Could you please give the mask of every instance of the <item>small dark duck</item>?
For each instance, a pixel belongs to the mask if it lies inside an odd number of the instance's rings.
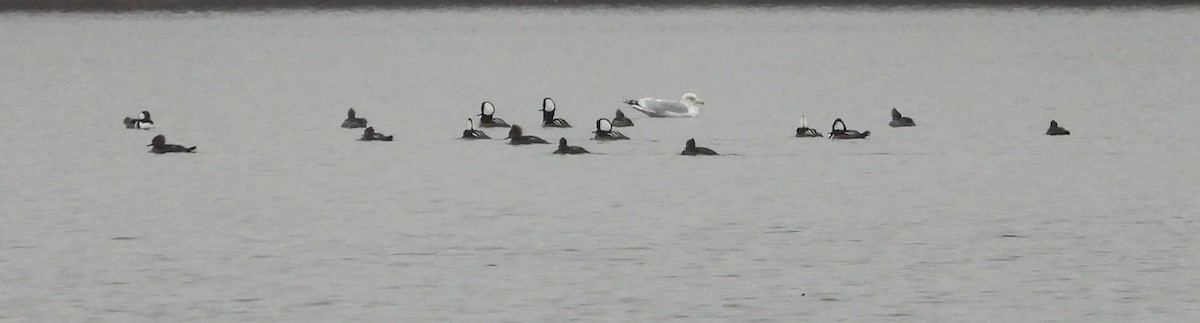
[[[523,135],[523,131],[521,127],[517,125],[512,125],[508,135],[505,139],[510,139],[509,144],[514,145],[542,144],[548,144],[550,143],[541,138],[534,136]]]
[[[913,119],[909,117],[903,117],[897,109],[893,108],[891,111],[892,119],[889,123],[889,126],[894,127],[911,127],[916,125]]]
[[[172,153],[194,153],[197,146],[188,147],[172,144],[166,144],[165,136],[161,135],[158,135],[152,139],[152,143],[146,146],[153,147],[149,152],[157,154]]]
[[[709,148],[701,147],[697,147],[694,138],[687,140],[685,145],[685,149],[681,153],[681,155],[689,156],[712,155],[717,155],[719,154]]]
[[[1056,136],[1059,135],[1069,135],[1070,133],[1069,131],[1059,126],[1055,120],[1050,121],[1050,126],[1046,132],[1046,135]]]
[[[386,136],[382,134],[376,132],[372,126],[365,128],[362,136],[359,141],[392,141],[394,136]]]
[[[363,128],[367,126],[367,120],[364,118],[356,118],[356,113],[354,109],[350,108],[347,112],[347,117],[344,121],[341,126],[343,128]]]
[[[553,154],[588,154],[589,152],[585,149],[579,146],[569,146],[565,138],[560,138],[557,150]]]
[[[615,118],[611,121],[612,127],[630,127],[635,125],[632,120],[626,117],[624,113],[619,109],[617,108]]]

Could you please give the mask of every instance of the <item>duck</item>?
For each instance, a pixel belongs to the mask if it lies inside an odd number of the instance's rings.
[[[153,148],[149,152],[157,154],[172,153],[179,153],[183,152],[188,153],[194,153],[197,146],[188,147],[172,144],[166,144],[165,135],[157,135],[152,139],[152,143],[146,146]]]
[[[830,139],[861,139],[865,138],[870,135],[870,131],[860,132],[856,130],[847,130],[844,122],[839,117],[834,121],[831,132],[829,136]],[[837,128],[840,123],[842,127],[840,130]]]
[[[696,117],[699,115],[699,106],[704,105],[704,101],[698,98],[697,94],[691,93],[685,93],[679,101],[650,98],[645,98],[638,100],[622,100],[632,108],[642,112],[651,117],[669,117],[673,118]]]
[[[498,118],[494,118],[495,109],[493,104],[485,100],[481,105],[481,114],[478,115],[482,118],[479,123],[479,128],[485,128],[502,127],[507,128],[511,126],[502,119]]]
[[[601,118],[596,121],[596,128],[593,140],[602,140],[606,141],[617,140],[629,140],[630,138],[616,131],[613,131],[611,122],[605,118]]]
[[[618,109],[617,108],[615,118],[611,121],[612,127],[630,127],[635,125],[632,120],[626,117],[622,110]]]
[[[1069,131],[1059,126],[1055,120],[1051,120],[1050,126],[1046,132],[1046,135],[1056,136],[1057,135],[1069,135],[1070,133]]]
[[[903,117],[897,109],[893,108],[891,111],[892,119],[889,123],[889,126],[894,127],[911,127],[916,125],[913,119],[909,117]]]
[[[571,126],[568,122],[563,119],[554,117],[556,108],[555,102],[550,98],[548,97],[543,99],[543,107],[539,111],[543,111],[543,120],[542,127],[561,128],[570,128]]]
[[[124,118],[123,122],[127,129],[132,129],[149,130],[154,128],[154,124],[150,117],[150,113],[147,111],[141,111],[137,119],[135,119],[128,117]]]
[[[509,145],[545,144],[549,144],[550,143],[539,137],[533,136],[523,135],[523,129],[518,125],[511,125],[508,136],[504,139],[510,139]]]
[[[712,150],[708,148],[702,147],[697,147],[694,138],[687,140],[685,145],[685,149],[681,153],[681,155],[689,156],[710,155],[720,155]]]
[[[392,141],[394,136],[386,136],[382,134],[376,132],[372,126],[365,128],[362,136],[359,141]]]
[[[467,128],[463,132],[462,139],[491,139],[489,136],[480,130],[475,130],[473,120],[469,118],[467,124]]]
[[[557,150],[553,154],[586,154],[591,153],[584,148],[577,146],[568,146],[567,142],[565,138],[560,138]]]
[[[808,127],[806,118],[802,115],[801,122],[801,126],[796,129],[796,137],[822,137],[824,136],[814,129]]]
[[[364,118],[356,118],[356,113],[354,109],[350,108],[347,112],[347,117],[344,121],[341,126],[343,128],[363,128],[367,127],[367,120]]]

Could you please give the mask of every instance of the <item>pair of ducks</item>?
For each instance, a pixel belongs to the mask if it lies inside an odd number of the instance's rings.
[[[191,153],[195,152],[196,146],[188,147],[172,144],[167,144],[164,135],[158,135],[153,138],[151,143],[146,147],[152,147],[149,152],[157,154],[174,153],[181,153],[179,152]],[[148,111],[142,111],[137,118],[124,117],[123,122],[127,129],[134,129],[147,130],[154,129],[154,124]]]
[[[362,137],[358,140],[363,141],[392,141],[394,136],[389,136],[377,133],[373,127],[367,127],[367,119],[356,117],[355,109],[351,108],[347,112],[347,117],[343,122],[341,126],[343,128],[351,129],[356,128],[365,128]]]
[[[829,137],[830,139],[863,139],[870,135],[870,131],[860,132],[856,130],[848,130],[844,122],[839,118],[834,121]],[[894,107],[891,111],[892,119],[888,125],[892,127],[911,127],[916,125],[912,118],[903,116]],[[796,137],[822,137],[822,135],[814,129],[808,127],[806,119],[802,116],[801,123],[801,127],[796,129]],[[840,123],[842,129],[837,129]]]
[[[543,107],[537,111],[542,111],[543,116],[542,127],[547,128],[568,128],[572,127],[566,120],[555,117],[556,105],[552,99],[547,97],[543,99]],[[481,112],[478,116],[480,116],[479,127],[483,128],[504,127],[512,127],[502,119],[494,117],[495,107],[491,102],[486,101],[481,104]],[[634,125],[631,119],[627,118],[622,111],[618,109],[615,117],[610,123],[616,127],[628,127]]]
[[[870,135],[870,131],[860,132],[856,130],[848,130],[843,120],[838,117],[834,122],[829,137],[831,139],[863,139]],[[806,119],[802,116],[801,122],[802,126],[796,129],[796,137],[822,137],[822,135],[814,129],[808,127]],[[840,124],[841,129],[837,129]]]
[[[685,144],[685,148],[681,153],[681,155],[687,156],[720,155],[711,149],[704,147],[697,147],[694,138],[691,138]],[[560,138],[558,148],[552,153],[557,154],[587,154],[591,152],[579,146],[569,146],[565,138]]]

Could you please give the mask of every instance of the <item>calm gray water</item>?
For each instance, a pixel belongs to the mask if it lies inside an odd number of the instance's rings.
[[[1200,315],[1199,196],[1200,120],[1200,9],[1134,11],[725,9],[507,10],[141,14],[0,14],[0,184],[0,321],[327,321],[423,322],[852,321],[1191,321]],[[619,129],[634,140],[602,143],[588,140],[594,119],[611,116],[625,98],[674,97],[696,92],[707,103],[699,119],[649,119],[625,107],[638,126]],[[551,141],[563,137],[600,155],[555,156],[550,146],[511,147],[500,141],[469,142],[455,139],[483,100],[495,102],[499,116]],[[834,117],[874,134],[866,141],[792,138],[802,114],[824,133]],[[357,142],[361,131],[338,128],[347,107],[353,107],[380,132],[398,136],[392,143]],[[548,95],[574,129],[540,129],[538,107]],[[196,155],[153,155],[145,147],[157,133],[174,143],[200,146]],[[691,137],[729,157],[691,158],[676,155]],[[120,119],[150,109],[158,130],[125,130]],[[886,126],[893,107],[916,119],[919,127],[894,129]],[[1051,118],[1073,132],[1065,138],[1042,135]]]

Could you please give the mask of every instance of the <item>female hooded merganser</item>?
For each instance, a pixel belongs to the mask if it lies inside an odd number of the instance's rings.
[[[139,115],[138,119],[135,119],[127,117],[124,118],[123,122],[127,129],[136,129],[149,130],[154,128],[153,122],[148,111],[141,111]]]
[[[362,136],[360,140],[363,141],[392,141],[394,136],[386,136],[380,133],[376,133],[372,126],[365,128]]]
[[[483,128],[502,127],[511,127],[502,119],[498,118],[494,118],[495,109],[493,103],[486,101],[481,104],[481,110],[479,127]]]
[[[596,121],[596,128],[593,140],[629,140],[630,138],[616,131],[613,131],[611,122],[605,118],[601,118]]]
[[[523,135],[522,129],[517,125],[512,125],[508,135],[505,139],[510,139],[509,144],[514,145],[541,144],[548,144],[550,143],[541,138],[534,136]]]
[[[1055,120],[1051,120],[1050,126],[1046,132],[1046,135],[1069,135],[1070,133],[1069,131],[1063,128],[1058,126],[1058,124]]]
[[[834,121],[831,132],[828,138],[835,139],[860,139],[865,138],[870,135],[870,131],[860,132],[856,130],[847,130],[846,126],[842,119],[839,118]],[[842,129],[838,129],[838,124],[841,124]]]
[[[894,107],[891,111],[892,119],[889,123],[889,126],[894,127],[911,127],[916,125],[913,119],[909,117],[903,117]]]
[[[554,101],[549,97],[543,99],[543,106],[541,110],[543,113],[543,120],[542,127],[570,128],[571,126],[568,122],[563,119],[554,117],[556,108]]]
[[[824,136],[814,129],[808,127],[806,118],[802,115],[801,122],[801,126],[796,129],[796,137],[822,137]]]
[[[553,154],[585,154],[590,153],[585,149],[578,146],[568,146],[567,142],[565,138],[560,138],[557,150]]]
[[[363,128],[367,126],[367,120],[364,118],[356,118],[356,113],[354,109],[350,108],[347,112],[347,117],[342,124],[341,127],[346,128]]]
[[[623,112],[620,109],[616,110],[616,114],[615,118],[611,121],[612,126],[617,127],[626,127],[635,126],[631,119],[627,118]]]
[[[153,148],[149,151],[156,154],[173,153],[184,152],[189,153],[193,153],[197,146],[188,147],[172,144],[166,144],[165,136],[161,135],[158,135],[152,139],[152,143],[148,146]]]
[[[474,128],[473,120],[469,118],[468,120],[467,127],[463,132],[462,139],[492,139],[483,132]]]
[[[685,145],[685,149],[681,153],[681,155],[689,156],[706,155],[717,155],[719,154],[709,148],[701,147],[697,147],[694,138],[687,140]]]

